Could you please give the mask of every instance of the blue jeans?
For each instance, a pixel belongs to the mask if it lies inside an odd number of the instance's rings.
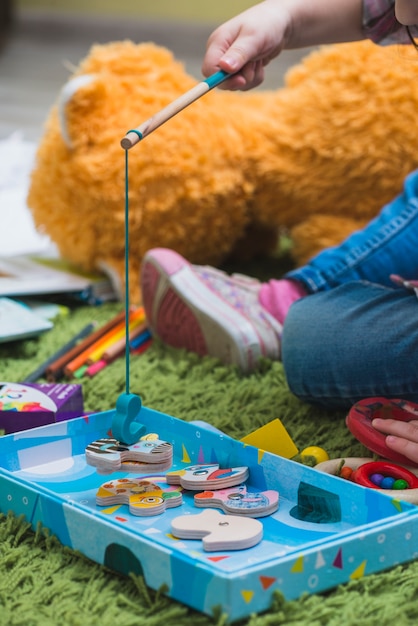
[[[378,216],[364,229],[350,236],[340,246],[323,251],[303,267],[291,272],[286,276],[301,281],[312,294],[293,303],[285,320],[282,338],[282,358],[289,387],[294,394],[303,400],[330,408],[346,409],[359,399],[379,395],[393,398],[398,397],[418,402],[418,302],[415,292],[394,285],[388,276],[392,273],[408,278],[418,278],[418,172],[414,172],[406,179],[403,193],[385,207]]]

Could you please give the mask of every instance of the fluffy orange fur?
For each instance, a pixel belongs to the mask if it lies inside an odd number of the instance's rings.
[[[418,166],[418,155],[414,142],[418,107],[418,58],[414,49],[395,47],[382,48],[368,42],[323,47],[287,73],[286,85],[279,90],[242,93],[214,90],[193,104],[130,150],[130,265],[133,300],[140,301],[138,274],[142,257],[147,249],[158,246],[172,247],[194,263],[219,264],[241,245],[247,254],[271,250],[276,234],[285,228],[294,240],[295,261],[299,264],[324,247],[334,245],[374,216],[384,204],[401,191],[403,177]],[[93,75],[90,83],[79,88],[65,106],[65,125],[70,141],[64,140],[57,105],[51,110],[39,148],[27,200],[39,229],[51,235],[63,257],[85,269],[106,267],[123,289],[124,241],[124,153],[119,143],[126,131],[137,126],[197,83],[169,51],[151,44],[135,44],[127,41],[94,47],[75,73]]]

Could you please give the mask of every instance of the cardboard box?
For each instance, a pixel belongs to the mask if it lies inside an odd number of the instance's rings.
[[[230,622],[270,608],[274,591],[280,591],[286,600],[294,600],[303,594],[320,593],[336,586],[417,558],[418,534],[418,507],[395,499],[376,489],[370,489],[272,454],[142,406],[136,420],[145,426],[147,433],[158,433],[160,439],[170,442],[174,449],[173,470],[203,463],[217,463],[226,468],[245,466],[249,467],[248,489],[257,491],[273,489],[280,493],[279,510],[261,520],[264,535],[261,542],[250,549],[210,552],[204,551],[201,539],[175,539],[171,533],[171,522],[176,516],[201,514],[202,509],[194,506],[194,492],[183,491],[183,504],[159,515],[140,517],[130,514],[128,504],[99,507],[96,501],[97,490],[109,479],[86,462],[85,447],[98,439],[109,437],[116,410],[106,411],[0,438],[0,511],[24,515],[35,530],[39,522],[51,530],[63,544],[82,553],[88,558],[126,575],[132,572],[142,576],[149,587],[158,590],[164,586],[170,597],[208,615],[217,610],[227,613]],[[144,475],[158,483],[166,481],[164,472],[148,472]],[[132,475],[119,471],[111,478],[125,478]]]
[[[66,420],[83,415],[84,411],[82,391],[81,385],[60,383],[20,383],[0,382],[0,426],[7,434]]]

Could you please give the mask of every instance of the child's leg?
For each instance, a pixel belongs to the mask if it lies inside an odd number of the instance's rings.
[[[414,293],[403,289],[394,289],[359,281],[345,284],[328,291],[314,294],[295,303],[290,309],[284,325],[282,337],[282,358],[289,386],[293,393],[303,400],[330,408],[347,408],[360,399],[373,396],[400,397],[418,403],[418,302]]]
[[[210,354],[228,363],[235,363],[245,371],[251,371],[261,356],[277,359],[280,355],[280,343],[281,327],[291,305],[306,294],[331,290],[351,281],[367,280],[384,285],[390,285],[389,273],[397,273],[407,278],[418,277],[418,173],[414,173],[406,180],[404,193],[384,208],[380,215],[363,230],[350,236],[342,245],[319,254],[307,265],[288,274],[284,280],[272,280],[264,284],[228,276],[211,268],[193,266],[173,251],[156,249],[145,254],[142,272],[142,291],[148,322],[153,333],[170,345],[194,351],[201,355]],[[315,324],[311,324],[311,333],[316,333]],[[301,334],[307,330],[308,324]]]
[[[383,285],[393,286],[389,278],[390,274],[398,274],[406,278],[416,278],[418,274],[418,170],[406,178],[403,193],[383,208],[379,215],[363,229],[351,235],[339,246],[325,250],[312,259],[306,266],[289,273],[286,277],[301,281],[310,293],[330,289],[350,281],[365,280]]]
[[[272,280],[262,286],[260,293],[260,303],[283,324],[290,306],[303,295],[331,289],[339,285],[355,280],[366,280],[383,285],[393,286],[389,277],[392,273],[401,275],[405,278],[418,278],[418,172],[414,172],[406,179],[403,193],[385,207],[378,216],[363,229],[351,235],[339,246],[325,250],[316,256],[306,265],[288,273],[284,280]]]

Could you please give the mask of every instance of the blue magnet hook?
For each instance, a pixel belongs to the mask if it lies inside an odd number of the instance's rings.
[[[112,422],[112,436],[120,442],[127,445],[131,445],[139,440],[146,432],[146,427],[142,424],[136,421],[136,419],[141,409],[142,403],[140,397],[134,394],[130,394],[124,393],[119,396],[116,402],[116,410]]]

